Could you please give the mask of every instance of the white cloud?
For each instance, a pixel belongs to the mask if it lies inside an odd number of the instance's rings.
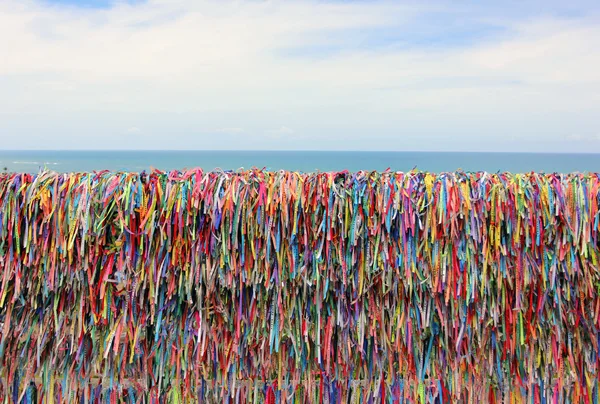
[[[233,134],[237,134],[245,132],[243,128],[233,127],[224,127],[226,128],[221,128],[216,130],[216,132],[220,133]]]
[[[569,141],[580,142],[592,142],[599,141],[600,139],[600,135],[590,135],[574,134],[570,134],[565,137],[565,139]]]
[[[124,115],[133,115],[155,132],[180,133],[187,138],[176,144],[176,135],[147,137],[148,147],[217,147],[222,140],[204,129],[210,126],[226,137],[231,148],[268,147],[272,138],[286,138],[291,148],[314,144],[324,148],[385,149],[466,149],[480,145],[489,149],[537,148],[545,136],[562,140],[555,147],[563,151],[564,133],[596,133],[600,109],[600,53],[595,50],[600,40],[600,24],[591,17],[566,19],[546,17],[493,21],[502,28],[498,37],[475,37],[463,45],[444,44],[447,32],[438,33],[439,46],[423,46],[409,38],[417,32],[427,32],[435,26],[426,13],[432,10],[450,20],[481,25],[487,16],[455,11],[451,3],[433,8],[403,4],[398,1],[324,2],[316,0],[276,1],[151,0],[133,5],[121,1],[109,9],[49,6],[47,2],[28,0],[0,0],[0,36],[11,40],[0,41],[0,133],[19,133],[7,139],[4,147],[22,147],[21,139],[28,138],[33,145],[44,144],[32,135],[36,123],[46,130],[69,118],[69,127],[62,127],[48,144],[79,148],[92,147],[108,132],[117,133],[128,124]],[[370,46],[363,33],[383,31],[379,46]],[[391,28],[404,45],[383,41]],[[272,131],[260,131],[275,121],[289,125]],[[81,139],[90,121],[96,123],[89,139]],[[298,133],[320,142],[298,142]],[[232,120],[241,127],[227,127]],[[422,140],[433,135],[435,142]],[[335,49],[320,53],[321,47]]]
[[[290,128],[285,126],[281,126],[281,127],[276,129],[270,130],[266,132],[269,136],[277,139],[286,138],[291,136],[295,134],[294,130]]]
[[[142,130],[140,128],[136,127],[129,127],[126,132],[129,134],[138,134],[142,132]]]

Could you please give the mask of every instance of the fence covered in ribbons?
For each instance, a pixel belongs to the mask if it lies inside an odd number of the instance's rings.
[[[306,174],[268,171],[206,172],[199,169],[181,172],[121,173],[106,172],[61,174],[0,174],[0,397],[7,402],[173,402],[453,402],[598,402],[600,289],[598,231],[600,178],[595,174],[535,174],[348,172]]]

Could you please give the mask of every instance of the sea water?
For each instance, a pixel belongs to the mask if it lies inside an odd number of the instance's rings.
[[[0,170],[23,172],[37,172],[44,168],[55,171],[63,172],[105,170],[118,171],[147,171],[153,168],[164,170],[179,170],[198,167],[206,170],[221,169],[226,170],[249,169],[253,167],[275,170],[290,170],[299,172],[378,170],[409,171],[413,169],[435,172],[454,171],[460,169],[467,171],[554,172],[600,172],[600,154],[560,154],[464,152],[414,152],[312,151],[0,151]]]

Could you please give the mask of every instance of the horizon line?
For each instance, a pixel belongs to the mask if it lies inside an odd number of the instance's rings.
[[[565,152],[559,151],[489,151],[485,150],[477,151],[445,150],[312,150],[302,149],[298,150],[290,149],[0,149],[0,153],[5,152],[297,152],[320,153],[420,153],[424,154],[428,153],[469,154],[525,154],[548,155],[600,155],[600,152],[576,151]]]

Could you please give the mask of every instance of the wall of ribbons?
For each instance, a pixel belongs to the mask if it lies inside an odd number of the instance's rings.
[[[600,355],[599,177],[595,174],[553,174],[381,172],[296,173],[257,170],[205,172],[199,169],[187,171],[128,173],[105,172],[60,174],[46,171],[35,174],[0,174],[0,400],[17,403],[108,402],[146,403],[211,402],[327,403],[550,402],[597,403]]]

